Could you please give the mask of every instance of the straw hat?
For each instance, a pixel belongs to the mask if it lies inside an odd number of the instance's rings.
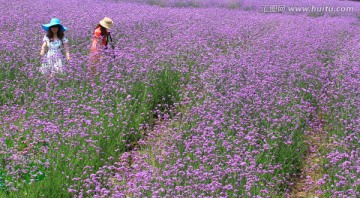
[[[104,19],[99,22],[99,24],[107,29],[109,29],[113,27],[113,22],[110,18],[106,17]]]
[[[49,24],[42,24],[42,28],[46,31],[48,31],[50,27],[57,25],[60,26],[60,27],[63,33],[64,32],[68,29],[66,27],[61,24],[60,20],[56,18],[52,18]]]

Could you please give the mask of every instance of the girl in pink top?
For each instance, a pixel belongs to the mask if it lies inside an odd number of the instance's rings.
[[[93,74],[97,72],[95,66],[100,60],[101,56],[98,51],[100,51],[107,48],[108,43],[112,41],[109,29],[113,27],[113,22],[110,18],[106,17],[104,19],[99,22],[94,31],[93,36],[92,43],[90,51],[92,55],[92,59],[93,65],[91,66],[91,70]]]

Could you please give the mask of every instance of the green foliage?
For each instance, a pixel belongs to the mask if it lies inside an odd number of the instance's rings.
[[[243,6],[242,10],[247,11],[253,11],[257,9],[255,6]]]
[[[183,2],[179,1],[175,3],[175,7],[193,7],[197,8],[195,7],[201,7],[199,6],[201,5],[196,2],[191,2],[193,1],[187,2]]]
[[[165,2],[162,0],[147,0],[147,3],[150,5],[156,5],[161,7],[165,7]]]
[[[322,17],[326,14],[323,12],[311,12],[307,14],[309,15],[307,16],[315,18]]]
[[[228,8],[231,9],[238,9],[242,6],[240,4],[235,2],[231,2],[230,4],[229,2]]]
[[[160,109],[158,110],[162,111],[174,105],[174,103],[179,102],[180,98],[180,87],[182,75],[181,73],[167,68],[164,69],[154,74],[150,84],[149,91],[152,96],[152,99],[150,104],[149,105],[151,110]]]

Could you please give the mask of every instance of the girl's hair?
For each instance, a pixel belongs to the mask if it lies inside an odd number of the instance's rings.
[[[98,24],[95,29],[95,30],[100,27],[101,32],[101,36],[104,36],[102,37],[106,36],[106,28],[102,26],[99,24]]]
[[[53,26],[51,26],[47,32],[46,36],[51,40],[52,39],[54,35],[52,31],[51,32],[51,27],[55,27],[57,26],[58,28],[57,37],[61,40],[62,40],[64,36],[64,32],[62,31],[61,27],[57,25]]]

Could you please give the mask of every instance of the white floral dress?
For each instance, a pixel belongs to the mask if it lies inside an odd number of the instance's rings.
[[[45,35],[42,42],[46,42],[48,50],[45,56],[45,58],[40,68],[41,73],[45,74],[50,73],[62,73],[63,71],[64,60],[64,56],[62,52],[63,46],[64,43],[68,43],[68,39],[64,36],[62,40],[58,39],[54,40],[51,40]]]

